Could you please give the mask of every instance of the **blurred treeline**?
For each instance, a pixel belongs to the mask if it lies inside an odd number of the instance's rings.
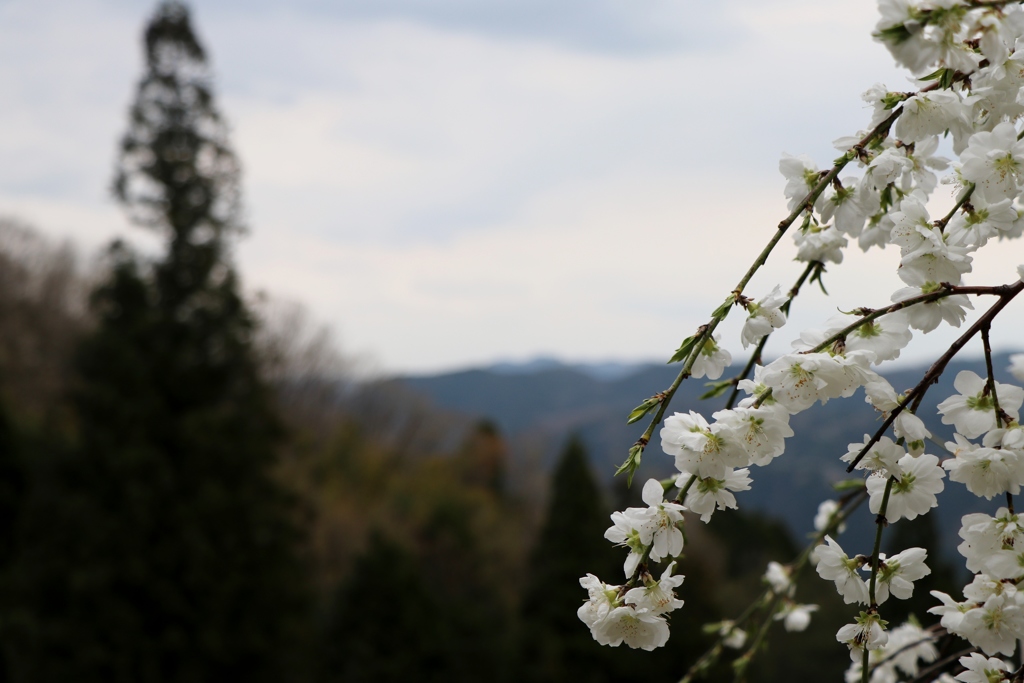
[[[760,592],[766,562],[794,557],[798,548],[781,524],[738,513],[719,513],[710,527],[689,519],[682,598],[668,646],[653,653],[598,647],[575,613],[586,597],[577,580],[589,571],[610,582],[621,581],[624,553],[602,539],[611,510],[638,503],[638,491],[598,486],[579,441],[569,441],[551,478],[511,454],[495,426],[442,413],[394,384],[363,381],[300,307],[242,297],[229,255],[240,226],[238,172],[205,70],[206,58],[183,4],[165,2],[146,29],[147,63],[115,173],[115,194],[139,224],[152,228],[165,242],[160,254],[141,255],[119,242],[94,262],[83,262],[68,245],[55,246],[13,219],[0,223],[0,681],[144,682],[241,681],[351,682],[424,681],[675,681],[712,641],[701,625],[737,614]],[[751,680],[836,681],[848,660],[832,635],[850,616],[830,585],[807,576],[797,599],[822,605],[808,634],[784,635],[778,625],[751,672]],[[710,673],[715,681],[730,674],[725,664]]]
[[[194,589],[159,565],[195,551],[189,545],[219,524],[229,528],[240,522],[151,509],[145,499],[163,496],[159,473],[87,468],[76,395],[83,382],[80,358],[104,323],[82,294],[110,280],[111,261],[84,264],[69,246],[54,246],[23,225],[0,222],[0,393],[3,409],[0,544],[2,564],[1,681],[198,681],[241,671],[255,680],[333,681],[579,681],[676,680],[711,641],[700,626],[737,613],[758,594],[767,560],[788,561],[798,550],[782,525],[735,513],[719,513],[710,527],[689,518],[682,596],[687,605],[674,614],[669,646],[653,653],[599,647],[575,614],[585,595],[577,579],[590,571],[609,581],[621,581],[624,552],[602,539],[612,510],[639,503],[637,488],[606,491],[597,484],[580,441],[569,442],[550,480],[513,459],[496,427],[438,411],[392,382],[355,381],[357,371],[299,306],[257,298],[252,305],[259,314],[252,349],[280,431],[267,473],[288,502],[263,501],[295,532],[278,550],[288,568],[231,562],[232,547],[214,546],[206,577],[191,577],[206,586],[203,600],[231,602],[239,589],[277,591],[292,599],[268,602],[249,592],[239,598],[261,605],[260,620],[290,625],[267,642],[220,643],[209,651],[176,647],[182,612],[206,613],[204,605],[187,605]],[[822,630],[791,638],[775,625],[770,649],[759,661],[753,680],[773,680],[776,665],[792,680],[817,680],[823,665],[836,671],[846,665],[831,636],[846,613],[830,588],[810,578],[801,598],[833,606],[834,612],[814,615]],[[109,519],[111,490],[138,497],[116,509],[122,516],[152,515],[156,537],[142,537],[131,519]],[[242,626],[227,615],[205,637],[230,641]],[[124,359],[110,357],[101,372],[119,373]],[[239,670],[230,652],[253,660]],[[171,610],[160,598],[178,592]],[[157,541],[174,546],[152,554]]]

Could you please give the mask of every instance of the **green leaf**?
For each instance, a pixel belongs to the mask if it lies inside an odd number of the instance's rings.
[[[923,81],[937,80],[941,89],[948,89],[954,81],[956,73],[955,69],[945,68],[941,68],[919,79]]]
[[[634,445],[630,448],[628,457],[618,468],[615,473],[616,476],[627,471],[627,486],[631,485],[634,474],[640,465],[644,448],[640,443]]]
[[[856,159],[857,155],[855,150],[851,149],[842,155],[833,160],[833,165],[839,165],[847,163]]]
[[[726,297],[726,298],[722,305],[719,306],[712,314],[714,318],[724,319],[727,315],[736,301],[736,295],[733,293]]]
[[[711,388],[699,397],[701,400],[715,398],[721,396],[734,386],[733,379],[714,382],[708,382],[704,385]]]
[[[685,339],[667,363],[670,364],[685,360],[689,356],[696,341],[696,337],[692,336]]]
[[[661,395],[649,398],[632,410],[627,419],[627,424],[632,424],[644,417],[647,414],[655,407],[661,403]]]
[[[894,108],[899,104],[906,100],[911,94],[900,92],[887,92],[885,96],[881,100],[885,109],[890,110]]]
[[[912,34],[902,22],[898,24],[882,29],[874,33],[872,36],[881,41],[897,45],[905,41],[910,38]]]
[[[819,263],[818,267],[816,267],[813,274],[810,279],[811,283],[817,282],[823,293],[827,296],[828,294],[822,279],[822,275],[827,272],[824,264]]]
[[[832,484],[832,488],[837,492],[841,492],[864,488],[865,484],[864,479],[848,479],[835,482]]]

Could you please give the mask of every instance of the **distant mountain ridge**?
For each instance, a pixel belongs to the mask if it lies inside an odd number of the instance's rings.
[[[578,434],[586,444],[595,472],[607,482],[647,423],[626,425],[626,416],[642,400],[666,388],[677,375],[680,365],[648,364],[568,364],[547,358],[527,363],[503,363],[492,367],[424,376],[402,377],[391,380],[413,389],[444,409],[494,421],[509,438],[514,458],[519,443],[543,444],[544,462],[549,465],[570,434]],[[859,442],[880,425],[878,414],[864,402],[862,390],[851,399],[833,400],[791,418],[795,436],[787,441],[787,451],[767,468],[752,467],[753,490],[737,494],[741,508],[761,510],[784,520],[797,535],[811,531],[811,521],[819,502],[834,495],[831,483],[848,477],[839,458],[851,442]],[[956,543],[960,517],[967,512],[994,509],[1001,503],[977,498],[958,483],[947,480],[937,513],[948,552]],[[936,412],[937,403],[954,393],[953,380],[962,369],[984,374],[984,361],[979,358],[952,361],[937,385],[930,388],[919,413],[935,436],[943,441],[951,439],[952,427],[942,425]],[[698,398],[706,389],[702,379],[683,382],[669,409],[674,412],[697,411],[709,418],[724,406],[725,398],[703,401]],[[672,470],[672,460],[661,451],[656,431],[636,479],[640,482],[649,477],[666,477]],[[883,373],[899,392],[911,388],[921,379],[926,366]],[[998,381],[1016,382],[1007,372],[1009,352],[993,357]],[[857,545],[870,543],[868,524],[856,524],[850,533]],[[722,377],[737,373],[740,367],[731,367]],[[928,451],[944,456],[931,444]]]
[[[508,361],[498,362],[480,369],[484,371],[502,375],[529,375],[551,370],[566,369],[575,371],[597,380],[610,381],[624,378],[641,371],[645,368],[659,363],[653,362],[621,362],[617,361],[582,363],[567,363],[553,357],[540,357],[525,361]]]

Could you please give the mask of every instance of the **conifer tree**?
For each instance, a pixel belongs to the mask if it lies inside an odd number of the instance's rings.
[[[553,476],[546,518],[531,558],[528,581],[522,607],[522,654],[523,680],[552,682],[566,680],[584,682],[610,680],[608,649],[599,646],[577,618],[576,611],[582,603],[579,578],[588,572],[601,571],[608,576],[616,576],[622,573],[621,564],[615,563],[615,551],[602,537],[609,518],[600,493],[588,466],[585,448],[579,438],[573,437],[565,446]]]
[[[0,604],[4,607],[0,621],[0,683],[10,681],[10,662],[9,647],[4,636],[10,632],[11,606],[11,580],[18,522],[22,511],[25,492],[25,477],[18,435],[6,409],[6,402],[0,396]]]
[[[465,641],[458,641],[451,632],[443,615],[451,610],[428,584],[424,577],[421,564],[413,554],[376,531],[371,534],[367,549],[357,560],[350,577],[338,587],[327,616],[322,643],[320,680],[324,683],[387,683],[403,681],[453,681],[451,661],[465,654]],[[387,613],[380,610],[381,591],[399,591]],[[370,585],[379,586],[380,590],[370,589]]]
[[[115,193],[137,223],[157,231],[168,241],[166,254],[149,264],[119,243],[110,250],[111,275],[92,296],[97,325],[77,352],[74,403],[79,417],[77,447],[51,467],[52,480],[40,488],[50,505],[35,505],[37,517],[30,525],[37,540],[26,554],[25,593],[39,624],[26,638],[21,673],[26,680],[123,681],[288,681],[296,674],[289,658],[304,621],[303,574],[296,553],[297,536],[287,495],[270,475],[281,430],[250,348],[254,322],[241,296],[229,255],[229,239],[241,231],[238,166],[214,103],[204,51],[193,31],[185,5],[162,2],[145,32],[146,72],[140,83],[116,172]]]

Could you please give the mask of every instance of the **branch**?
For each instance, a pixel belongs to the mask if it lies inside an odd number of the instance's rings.
[[[848,473],[853,471],[856,466],[889,428],[901,412],[911,403],[911,412],[916,411],[930,385],[936,383],[948,364],[967,342],[983,328],[987,327],[1005,306],[1024,289],[1024,280],[1016,283],[993,288],[995,294],[1000,297],[998,302],[989,309],[960,337],[952,345],[929,369],[918,384],[904,395],[904,399],[892,410],[879,429],[871,438],[847,468]]]
[[[726,411],[733,408],[740,391],[738,386],[739,382],[745,379],[753,369],[755,365],[761,362],[761,355],[765,345],[771,334],[770,332],[761,339],[741,373],[732,379],[733,389],[725,407]],[[822,266],[821,262],[811,261],[789,291],[787,300],[779,308],[788,316],[792,302],[799,293],[802,286],[815,270]]]
[[[932,224],[939,229],[940,233],[944,233],[945,228],[957,211],[965,205],[975,190],[975,183],[969,183],[969,185],[951,210],[943,218],[938,220]]]
[[[902,106],[897,106],[887,118],[878,124],[838,159],[831,169],[823,175],[795,209],[779,223],[775,233],[748,269],[730,295],[727,304],[738,300],[749,281],[765,262],[784,234],[800,216],[806,211],[837,176],[863,149],[877,138],[887,136],[892,125],[902,113]],[[644,450],[652,437],[654,429],[661,421],[676,391],[683,381],[690,376],[693,364],[714,330],[729,312],[727,307],[720,306],[713,314],[711,320],[699,328],[693,346],[681,371],[669,387],[661,395],[657,411],[649,426],[634,444],[626,461],[618,468],[617,473],[630,469],[630,477],[638,466]],[[933,89],[937,85],[933,83],[920,92]]]
[[[865,488],[859,488],[845,494],[838,501],[839,506],[826,527],[815,535],[791,564],[791,580],[795,583],[800,573],[806,565],[814,548],[821,545],[825,536],[847,520],[852,514],[868,497]],[[688,670],[679,683],[690,683],[710,666],[716,662],[722,651],[722,644],[727,634],[722,634],[701,656]],[[771,587],[766,587],[733,623],[734,628],[746,622],[757,610],[772,591]],[[771,623],[773,615],[769,612],[764,618]]]
[[[1006,285],[982,287],[954,286],[947,283],[942,283],[942,289],[912,297],[883,308],[874,310],[863,308],[855,310],[863,312],[863,316],[858,320],[832,335],[811,349],[803,352],[803,354],[818,353],[828,348],[837,341],[845,340],[847,335],[864,325],[887,314],[895,312],[914,305],[934,302],[950,296],[971,294],[1000,296],[1004,294]]]

